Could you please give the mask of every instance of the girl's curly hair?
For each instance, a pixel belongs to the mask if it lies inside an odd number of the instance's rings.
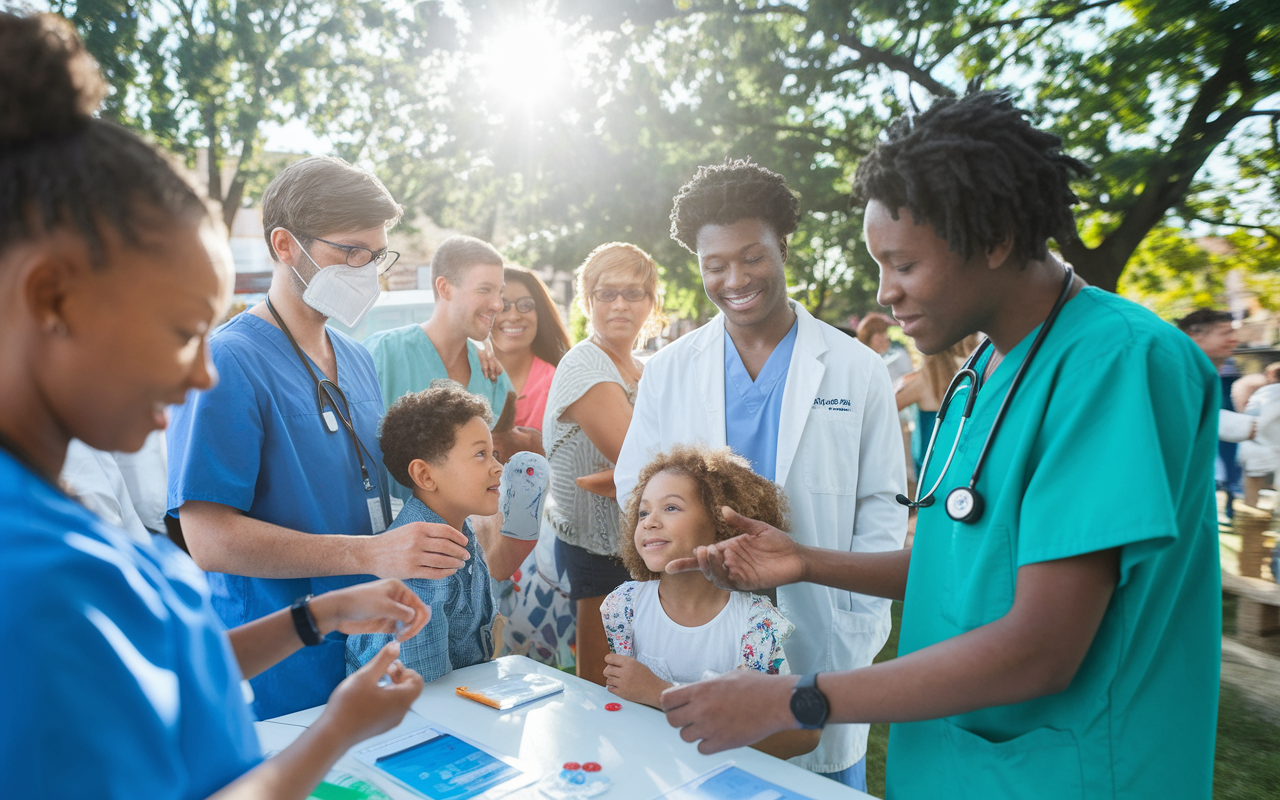
[[[789,531],[787,498],[778,485],[754,472],[748,461],[728,448],[712,448],[696,445],[680,445],[658,455],[640,471],[635,489],[629,497],[624,514],[624,535],[620,537],[622,560],[635,580],[656,580],[661,575],[649,569],[635,547],[634,533],[639,523],[640,500],[649,481],[659,473],[666,472],[687,476],[698,486],[700,500],[715,524],[715,541],[723,541],[742,533],[725,521],[719,509],[726,505],[744,516],[764,522],[784,531]]]

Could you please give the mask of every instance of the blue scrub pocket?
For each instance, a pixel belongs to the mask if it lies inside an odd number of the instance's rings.
[[[953,523],[950,550],[946,567],[941,612],[944,619],[963,631],[972,630],[1002,617],[1011,609],[1016,585],[1015,548],[1008,527]]]
[[[1073,732],[1048,728],[1038,728],[1004,742],[994,742],[945,720],[939,720],[954,756],[953,777],[957,791],[954,796],[964,798],[1034,798],[1038,800],[1079,800],[1084,797],[1082,768],[1078,744]]]

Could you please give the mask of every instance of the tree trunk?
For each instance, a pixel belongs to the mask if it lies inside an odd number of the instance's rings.
[[[1253,49],[1255,34],[1251,31],[1241,31],[1245,41],[1238,41],[1225,51],[1219,69],[1202,84],[1177,137],[1164,156],[1150,168],[1142,190],[1128,207],[1119,225],[1109,233],[1097,247],[1089,248],[1079,242],[1062,246],[1063,254],[1083,278],[1099,288],[1114,292],[1127,262],[1152,228],[1163,220],[1167,213],[1185,198],[1196,174],[1216,148],[1262,98],[1252,84],[1246,55]],[[1226,104],[1231,94],[1238,91],[1242,94],[1234,103]]]

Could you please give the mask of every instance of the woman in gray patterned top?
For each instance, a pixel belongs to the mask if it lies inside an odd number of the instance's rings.
[[[578,271],[577,299],[590,321],[592,334],[563,356],[551,384],[543,423],[544,441],[552,472],[550,519],[557,535],[556,558],[568,576],[577,619],[576,647],[577,675],[603,685],[604,656],[609,652],[599,610],[604,597],[631,576],[618,558],[620,513],[616,499],[587,491],[576,480],[613,468],[627,431],[643,365],[631,354],[642,334],[655,328],[661,306],[656,265],[646,252],[632,244],[608,243],[593,250]]]

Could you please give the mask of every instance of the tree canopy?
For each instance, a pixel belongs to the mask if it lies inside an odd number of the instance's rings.
[[[1264,272],[1280,250],[1280,6],[1272,0],[930,0],[838,2],[834,0],[459,0],[455,3],[367,0],[304,3],[281,0],[82,0],[54,5],[77,23],[116,89],[106,112],[184,153],[209,145],[209,177],[228,213],[262,186],[261,132],[265,122],[302,118],[342,156],[372,168],[414,215],[492,239],[527,263],[572,267],[603,240],[630,240],[653,252],[664,271],[671,305],[689,317],[709,312],[693,258],[666,236],[671,197],[700,164],[747,156],[784,175],[802,197],[803,223],[793,238],[788,277],[798,300],[829,320],[874,309],[875,271],[861,244],[861,210],[850,201],[852,174],[891,116],[927,107],[932,98],[979,88],[1005,88],[1098,174],[1076,184],[1081,243],[1058,243],[1064,254],[1090,282],[1114,290],[1127,267],[1144,271],[1123,286],[1148,285],[1161,275],[1157,262],[1207,232],[1233,236]],[[224,185],[219,168],[232,160],[239,168]]]

